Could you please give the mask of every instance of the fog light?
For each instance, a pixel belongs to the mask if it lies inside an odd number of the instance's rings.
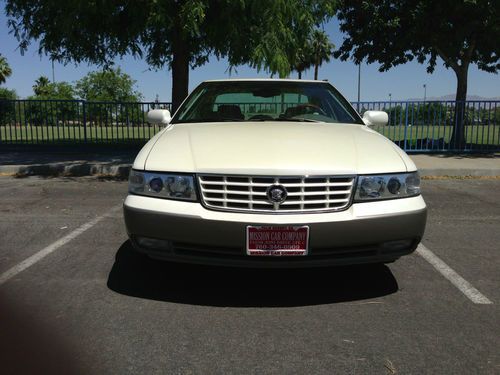
[[[136,237],[135,239],[138,245],[141,247],[152,249],[165,250],[170,250],[171,248],[171,241],[144,237]]]
[[[410,239],[406,239],[408,240],[399,240],[386,242],[381,245],[382,251],[385,252],[395,252],[399,251],[408,250],[411,246],[414,240]]]

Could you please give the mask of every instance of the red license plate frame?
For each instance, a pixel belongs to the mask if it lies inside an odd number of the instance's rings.
[[[301,226],[246,226],[246,253],[250,256],[304,256],[308,255],[309,241],[309,227],[305,225]]]

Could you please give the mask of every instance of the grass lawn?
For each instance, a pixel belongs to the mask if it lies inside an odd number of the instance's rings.
[[[417,140],[428,139],[432,139],[437,140],[442,139],[446,143],[450,142],[453,130],[453,126],[435,126],[418,125],[414,126],[409,126],[406,131],[406,138],[410,146],[416,147]],[[465,127],[466,143],[470,144],[485,145],[498,145],[500,148],[500,126],[472,125]],[[405,126],[383,126],[372,128],[393,141],[403,141],[405,138]]]
[[[28,126],[22,127],[4,126],[0,126],[0,142],[13,143],[38,143],[85,142],[85,128],[81,126]],[[145,126],[125,127],[121,126],[117,127],[111,127],[89,126],[86,130],[86,141],[92,143],[109,143],[132,142],[145,142],[153,136],[162,128],[155,126],[143,125]]]

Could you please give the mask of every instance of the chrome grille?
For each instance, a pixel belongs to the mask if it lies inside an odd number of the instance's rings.
[[[273,213],[329,211],[336,211],[344,209],[349,205],[355,180],[355,176],[320,176],[298,177],[264,177],[242,176],[198,175],[198,179],[203,203],[206,207],[219,210],[234,211],[267,212]],[[268,199],[267,190],[274,185],[281,185],[287,190],[286,200],[279,204],[273,203]]]

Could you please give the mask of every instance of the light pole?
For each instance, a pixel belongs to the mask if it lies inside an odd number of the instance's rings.
[[[52,67],[52,82],[55,83],[55,72],[54,65],[54,61],[55,60],[51,59]]]
[[[358,84],[357,99],[359,103],[360,101],[360,96],[361,80],[361,63],[359,63],[358,66]]]
[[[358,64],[358,83],[357,100],[357,109],[359,113],[360,103],[360,99],[361,81],[361,60]]]
[[[427,88],[426,84],[423,84],[424,92],[424,105],[426,101],[426,86]]]
[[[392,99],[392,93],[387,94],[389,95],[389,121],[388,125],[391,125],[391,115]]]

